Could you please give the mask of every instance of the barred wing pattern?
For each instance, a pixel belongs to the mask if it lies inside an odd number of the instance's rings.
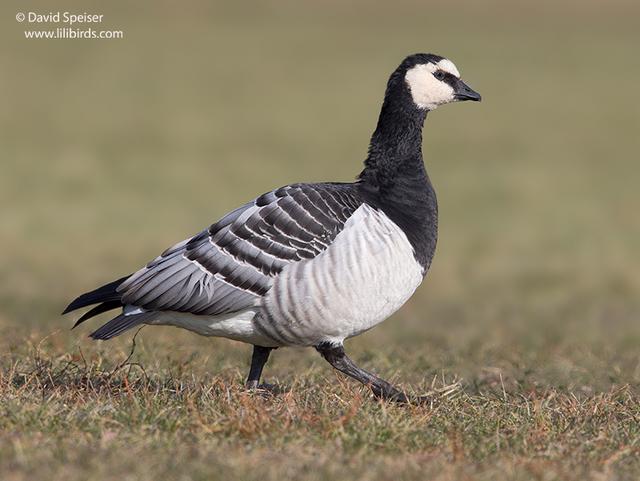
[[[287,264],[313,258],[326,249],[342,229],[346,221],[362,203],[353,184],[328,183],[324,184],[298,184],[286,186],[263,195],[230,213],[201,233],[172,247],[130,277],[118,287],[123,304],[142,308],[146,310],[189,312],[195,314],[215,315],[233,312],[256,305],[272,286],[273,280]]]

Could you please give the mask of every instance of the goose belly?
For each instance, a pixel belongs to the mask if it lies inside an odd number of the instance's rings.
[[[146,323],[157,325],[169,325],[185,329],[204,336],[222,337],[265,347],[276,347],[280,344],[265,336],[256,330],[254,319],[259,309],[251,307],[237,312],[215,315],[200,315],[184,312],[170,311],[156,312],[154,317]]]
[[[330,246],[315,258],[288,265],[274,281],[273,286],[264,299],[262,312],[254,319],[257,330],[285,345],[315,345],[327,341],[337,343],[370,329],[398,310],[412,295],[423,279],[423,268],[415,259],[412,246],[403,231],[382,212],[363,204],[352,216]]]

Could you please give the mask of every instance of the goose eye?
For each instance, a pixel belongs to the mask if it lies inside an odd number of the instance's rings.
[[[444,80],[446,75],[444,71],[440,70],[439,70],[434,73],[435,78],[441,81]]]

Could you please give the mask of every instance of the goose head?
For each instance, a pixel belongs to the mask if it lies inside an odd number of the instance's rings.
[[[463,81],[457,68],[451,60],[434,54],[419,53],[407,57],[390,78],[389,85],[401,83],[408,92],[415,107],[421,110],[430,111],[442,105],[454,102],[470,100],[471,101],[481,101],[481,95],[470,87]]]

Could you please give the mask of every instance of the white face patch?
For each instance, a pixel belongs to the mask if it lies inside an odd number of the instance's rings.
[[[446,59],[443,59],[437,63],[434,69],[434,71],[438,69],[444,71],[453,75],[458,78],[460,78],[460,74],[455,65],[450,60]]]
[[[428,110],[433,110],[441,105],[454,101],[454,89],[445,82],[439,80],[432,74],[439,70],[444,71],[459,78],[460,75],[455,65],[449,59],[443,59],[436,64],[419,64],[408,70],[405,76],[405,80],[410,89],[414,103],[420,108]]]

